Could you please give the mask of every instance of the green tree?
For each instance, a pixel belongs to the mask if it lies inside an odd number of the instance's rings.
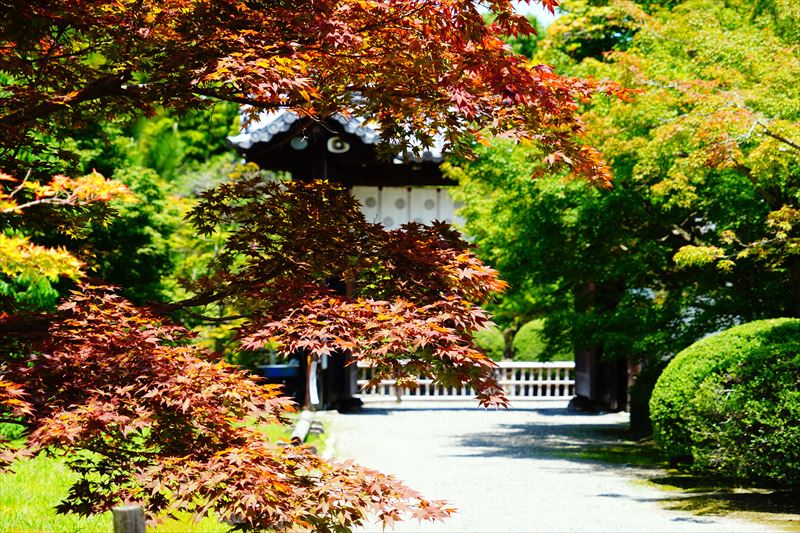
[[[106,224],[93,224],[88,229],[88,234],[82,242],[87,247],[91,266],[90,273],[108,282],[125,288],[125,294],[138,303],[164,300],[164,278],[173,272],[176,262],[176,254],[171,248],[170,238],[181,222],[180,213],[167,191],[167,186],[152,169],[138,167],[119,168],[113,173],[114,178],[125,184],[134,196],[136,201],[117,202],[115,216]]]
[[[187,267],[178,266],[187,261],[197,266],[198,253],[203,247],[203,238],[192,232],[182,232],[184,243],[175,233],[188,226],[183,217],[196,200],[196,194],[227,178],[234,164],[235,154],[226,143],[227,136],[235,131],[238,124],[237,105],[224,102],[206,109],[194,110],[179,114],[174,111],[165,110],[150,118],[142,117],[127,124],[108,122],[98,125],[106,136],[97,138],[84,135],[79,143],[89,147],[81,159],[81,166],[93,168],[101,164],[104,174],[125,183],[136,198],[136,202],[117,203],[115,217],[106,225],[93,224],[88,230],[87,239],[75,244],[87,247],[90,254],[91,273],[115,285],[123,287],[124,294],[137,303],[166,300],[175,295],[175,276],[182,276]]]
[[[766,3],[730,2],[723,5],[700,0],[693,0],[646,15],[639,13],[641,24],[627,51],[612,50],[605,58],[584,60],[575,71],[584,74],[607,75],[641,91],[634,104],[598,106],[591,113],[595,137],[612,164],[618,181],[635,181],[648,188],[648,201],[655,217],[674,221],[669,227],[685,240],[675,258],[680,265],[690,267],[715,260],[718,272],[693,270],[697,276],[716,276],[718,286],[732,284],[731,290],[709,295],[717,306],[728,300],[731,305],[723,308],[728,314],[749,320],[768,316],[797,315],[800,311],[799,272],[793,240],[798,181],[798,94],[791,89],[800,70],[799,44],[776,23],[775,13],[795,17],[797,9],[786,2],[771,2],[772,10],[765,9]]]
[[[457,165],[450,174],[460,180],[468,233],[474,236],[483,257],[497,268],[512,287],[499,307],[498,321],[544,316],[549,351],[596,346],[605,357],[658,360],[669,357],[699,337],[740,321],[799,314],[797,231],[800,94],[795,90],[800,68],[797,38],[784,21],[796,20],[798,9],[791,1],[762,2],[691,0],[680,2],[564,2],[565,15],[553,22],[534,59],[547,62],[575,75],[609,78],[639,91],[633,102],[599,100],[586,107],[589,137],[608,159],[614,179],[612,188],[600,192],[548,168],[545,154],[535,149],[520,149],[499,141],[479,151],[478,160]]]
[[[185,261],[197,263],[197,248],[202,248],[202,239],[193,232],[183,232],[185,243],[173,240],[173,233],[188,225],[181,220],[195,200],[196,194],[227,178],[234,165],[236,155],[226,142],[227,136],[235,131],[238,124],[238,105],[224,102],[207,108],[179,113],[173,110],[162,110],[155,116],[119,121],[90,121],[60,142],[74,153],[74,158],[64,162],[64,172],[71,167],[86,173],[97,171],[126,185],[131,194],[127,198],[109,203],[114,217],[104,222],[90,216],[83,226],[70,233],[55,233],[44,228],[41,234],[53,244],[61,245],[77,254],[90,266],[86,273],[123,288],[124,294],[137,303],[164,301],[174,294],[177,263]],[[5,282],[1,289],[9,296],[41,306],[52,305],[68,285],[63,283],[53,286],[41,278],[33,284],[23,276]]]
[[[536,17],[532,15],[528,17],[528,21],[535,30],[533,33],[525,34],[509,35],[504,38],[514,52],[530,59],[535,55],[539,41],[543,38],[545,30],[542,25]]]
[[[670,353],[675,344],[691,342],[699,325],[683,323],[681,313],[697,289],[692,286],[692,274],[678,272],[671,264],[671,257],[681,244],[681,237],[668,231],[669,221],[651,219],[641,196],[648,190],[631,187],[618,178],[611,190],[599,191],[582,183],[559,176],[530,177],[537,166],[531,163],[531,152],[498,141],[492,147],[480,149],[476,161],[449,168],[450,175],[459,180],[467,233],[472,236],[483,258],[498,269],[511,286],[494,309],[497,322],[516,328],[538,316],[547,317],[542,330],[547,341],[545,357],[580,347],[600,346],[605,356],[641,358]],[[714,330],[714,323],[703,326]]]

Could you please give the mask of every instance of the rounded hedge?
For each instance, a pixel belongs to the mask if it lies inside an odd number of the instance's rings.
[[[658,379],[649,405],[655,440],[673,464],[689,466],[692,470],[710,472],[727,477],[796,486],[800,480],[800,319],[772,319],[743,324],[697,342],[680,353],[673,359]]]
[[[473,337],[476,344],[480,349],[494,361],[499,361],[503,359],[505,351],[505,340],[502,332],[498,327],[494,326],[492,328],[476,331]]]
[[[512,342],[512,347],[515,360],[524,361],[566,361],[573,360],[574,356],[570,353],[558,353],[551,357],[545,357],[543,355],[546,345],[543,335],[544,319],[535,319],[523,325],[517,332]]]

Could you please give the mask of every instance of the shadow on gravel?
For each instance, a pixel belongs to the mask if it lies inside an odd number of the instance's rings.
[[[687,511],[697,515],[728,515],[765,522],[790,531],[800,531],[800,492],[771,488],[745,487],[723,479],[684,473],[671,469],[661,458],[652,441],[637,441],[631,436],[626,425],[617,423],[605,424],[550,424],[546,422],[539,424],[502,425],[499,432],[471,434],[461,438],[460,445],[467,448],[474,448],[476,452],[463,455],[472,456],[565,460],[581,464],[577,472],[618,470],[622,468],[634,468],[644,483],[669,491],[660,497],[637,501],[658,501],[668,509]],[[623,494],[597,494],[609,498],[629,498]],[[583,416],[568,411],[560,410],[562,415]]]
[[[734,488],[718,482],[705,484],[710,486],[702,487],[706,492],[686,492],[664,482],[676,476],[665,476],[661,478],[650,479],[649,482],[676,490],[680,490],[678,494],[659,499],[660,504],[670,510],[687,511],[700,516],[708,516],[729,515],[738,518],[759,521],[789,531],[800,531],[800,493],[784,490],[749,488]]]
[[[739,489],[733,490],[716,487],[716,492],[696,494],[661,500],[673,503],[667,508],[686,510],[702,515],[709,514],[719,514],[732,511],[744,511],[764,513],[791,514],[800,514],[800,493],[793,493],[789,491],[762,489]]]
[[[636,460],[636,456],[645,450],[633,442],[624,439],[627,432],[626,425],[614,422],[602,424],[569,424],[551,423],[546,420],[539,424],[504,424],[498,426],[499,431],[488,433],[477,433],[463,436],[458,444],[467,448],[479,448],[474,455],[497,457],[549,459],[566,459],[584,462],[609,462],[613,465],[598,464],[598,466],[613,467],[631,460],[636,464],[651,464],[652,458],[648,457],[648,461]],[[589,419],[596,415],[584,414],[575,414],[565,410],[559,410],[559,415]],[[543,410],[536,414],[545,414]]]

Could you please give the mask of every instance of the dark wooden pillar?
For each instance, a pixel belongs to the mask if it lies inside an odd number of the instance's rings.
[[[602,346],[575,346],[575,388],[576,398],[571,402],[571,406],[583,410],[603,410],[620,411],[627,409],[628,387],[628,365],[627,358],[619,358],[615,360],[607,360],[603,356]],[[600,287],[593,283],[586,283],[575,295],[574,303],[576,311],[581,312],[612,310],[616,307],[623,290],[621,287],[606,286]]]

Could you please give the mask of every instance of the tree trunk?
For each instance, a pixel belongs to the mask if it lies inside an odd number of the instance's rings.
[[[627,409],[627,358],[613,361],[604,360],[603,346],[576,339],[575,354],[576,405],[584,409],[608,409],[618,411]],[[574,301],[575,310],[579,313],[606,312],[613,311],[618,304],[624,291],[624,284],[620,283],[616,284],[610,283],[599,285],[593,282],[588,282],[575,292]]]
[[[792,295],[792,306],[791,311],[794,317],[800,318],[800,256],[794,255],[787,258],[787,267]]]
[[[504,345],[504,349],[503,358],[509,360],[514,358],[513,344],[513,340],[519,328],[515,327],[510,327],[503,330]]]

